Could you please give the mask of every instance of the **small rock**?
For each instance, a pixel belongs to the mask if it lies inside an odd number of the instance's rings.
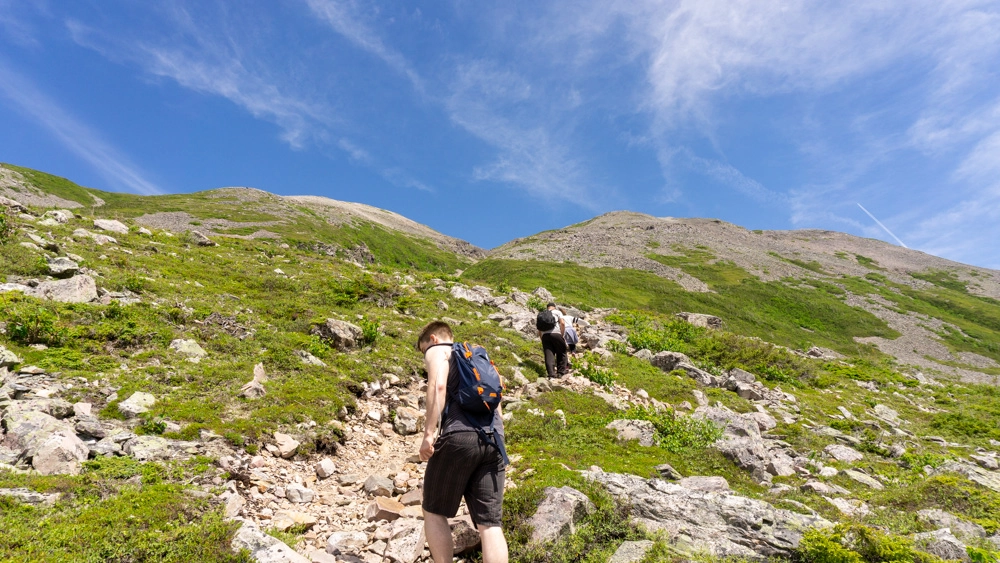
[[[332,460],[325,458],[314,466],[315,471],[319,479],[327,479],[335,473],[335,466]]]
[[[359,531],[340,531],[332,533],[328,538],[326,548],[327,553],[336,555],[352,553],[356,552],[365,546],[368,541],[368,537],[366,533]]]
[[[276,447],[278,448],[279,456],[285,459],[289,459],[293,457],[301,444],[290,435],[278,432],[273,432]]]
[[[884,486],[883,484],[867,474],[855,470],[847,469],[844,472],[848,477],[857,482],[877,490],[883,490]]]
[[[309,514],[286,510],[276,511],[271,521],[271,526],[280,531],[286,531],[294,527],[300,527],[307,530],[311,528],[318,522],[317,518]]]
[[[368,506],[365,513],[365,518],[370,521],[377,521],[381,520],[392,521],[399,518],[401,512],[405,508],[403,504],[391,498],[384,496],[376,496]]]
[[[364,490],[369,494],[375,496],[387,497],[391,495],[394,489],[394,486],[391,480],[385,477],[377,475],[372,475],[364,482]]]
[[[863,459],[863,454],[847,446],[836,444],[832,444],[823,449],[827,454],[839,461],[851,463]]]
[[[67,257],[58,257],[47,260],[47,265],[50,275],[57,278],[68,278],[78,273],[80,268],[78,264]]]
[[[143,413],[147,412],[156,402],[155,397],[151,394],[143,392],[135,392],[127,399],[118,404],[118,410],[128,418],[134,418]]]
[[[204,234],[198,231],[191,231],[190,234],[195,243],[199,246],[210,247],[217,246],[217,243],[213,241]]]
[[[654,469],[662,478],[675,481],[684,478],[681,474],[669,464],[662,464],[654,467]]]
[[[402,406],[396,409],[396,415],[393,422],[393,426],[396,432],[401,435],[411,435],[423,431],[424,421],[424,414],[414,408]]]
[[[175,339],[170,343],[169,348],[177,352],[190,358],[196,358],[200,359],[206,357],[207,353],[195,340]]]
[[[293,503],[302,504],[310,503],[314,500],[316,495],[314,491],[296,483],[291,483],[285,489],[286,499]]]
[[[953,535],[949,529],[946,528],[935,531],[915,534],[911,536],[914,542],[919,549],[948,561],[959,561],[966,562],[970,561],[965,545]]]

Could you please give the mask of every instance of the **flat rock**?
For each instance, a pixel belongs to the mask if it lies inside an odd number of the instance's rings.
[[[130,456],[139,461],[166,460],[173,456],[170,446],[170,442],[166,439],[158,436],[146,435],[141,435],[130,439],[123,444],[123,451]]]
[[[129,228],[124,224],[116,220],[98,219],[94,221],[93,226],[97,229],[118,234],[126,234],[129,232]]]
[[[57,278],[69,278],[79,272],[79,264],[67,257],[58,257],[47,260],[47,266],[50,275]]]
[[[863,454],[847,446],[836,444],[832,444],[827,446],[824,450],[827,454],[836,459],[843,462],[852,463],[863,459]]]
[[[977,539],[987,537],[987,532],[983,527],[977,524],[963,519],[950,513],[940,509],[925,509],[917,512],[918,519],[938,529],[947,528],[957,537],[965,541],[974,541]]]
[[[93,279],[88,275],[77,275],[69,279],[43,282],[25,292],[28,295],[41,299],[67,303],[87,303],[98,299],[97,288]]]
[[[377,475],[372,475],[367,478],[364,483],[364,490],[369,494],[375,496],[387,497],[391,495],[394,489],[393,481],[386,477]]]
[[[0,497],[12,498],[23,504],[40,505],[52,505],[61,497],[60,493],[45,494],[36,492],[26,488],[0,488]]]
[[[141,414],[146,413],[156,402],[155,397],[151,394],[143,392],[134,392],[129,398],[123,401],[118,404],[118,411],[128,418],[134,418]]]
[[[651,364],[667,372],[673,371],[680,364],[691,364],[691,359],[682,353],[669,351],[663,351],[654,355],[650,361]]]
[[[853,480],[876,490],[883,490],[884,486],[881,482],[866,474],[852,469],[848,469],[842,472]]]
[[[349,322],[336,319],[328,318],[323,324],[315,325],[312,330],[312,334],[316,335],[339,351],[348,351],[358,347],[363,336],[363,332],[360,327]]]
[[[370,521],[377,521],[381,520],[392,521],[398,519],[405,506],[400,502],[385,496],[378,496],[371,501],[366,509],[365,518]]]
[[[271,521],[271,526],[275,529],[282,531],[286,531],[294,527],[299,527],[308,529],[315,525],[318,521],[316,517],[310,514],[286,510],[280,510],[275,513]]]
[[[870,507],[862,501],[857,499],[851,499],[836,497],[830,497],[824,496],[823,498],[838,509],[842,513],[851,517],[863,517],[871,512]]]

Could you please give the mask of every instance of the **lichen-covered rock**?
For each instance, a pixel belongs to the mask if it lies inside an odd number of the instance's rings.
[[[65,303],[87,303],[98,299],[97,288],[93,278],[87,275],[77,275],[68,279],[42,282],[24,293],[37,298]]]
[[[113,232],[119,234],[126,234],[130,231],[127,226],[119,221],[116,220],[96,219],[93,224],[95,228],[106,231]]]
[[[716,316],[706,314],[683,312],[675,314],[676,316],[695,326],[706,328],[715,329],[721,328],[723,323],[722,319]]]
[[[47,265],[50,275],[57,278],[69,278],[76,274],[80,268],[78,264],[72,260],[66,257],[55,257],[47,260]]]
[[[118,404],[118,411],[128,418],[133,418],[148,411],[156,402],[155,397],[151,394],[143,392],[135,392],[127,399]]]
[[[966,546],[952,534],[949,529],[945,528],[934,531],[915,534],[911,536],[916,546],[920,549],[947,561],[954,561],[969,562],[970,558],[966,550]]]
[[[654,425],[650,421],[642,420],[620,419],[607,424],[605,428],[617,431],[617,439],[624,441],[638,441],[641,446],[650,447],[654,445],[655,429]]]

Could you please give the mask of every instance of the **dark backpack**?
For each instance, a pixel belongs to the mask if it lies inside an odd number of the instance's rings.
[[[556,327],[557,321],[555,316],[551,310],[545,310],[538,313],[536,320],[536,329],[543,332],[551,331]]]
[[[502,456],[505,465],[509,463],[502,436],[494,430],[495,412],[500,407],[504,386],[495,364],[491,361],[483,347],[464,342],[452,344],[451,369],[449,376],[458,378],[457,392],[450,400],[445,410],[445,417],[452,403],[456,403],[462,415],[477,432],[484,442],[497,448]]]

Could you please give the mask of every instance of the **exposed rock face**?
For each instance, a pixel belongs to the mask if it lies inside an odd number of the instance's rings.
[[[680,485],[655,479],[646,480],[636,476],[585,470],[584,476],[602,484],[616,499],[629,505],[632,516],[652,530],[661,530],[667,533],[674,547],[684,552],[704,552],[716,557],[745,557],[753,559],[776,556],[788,556],[797,547],[805,529],[811,527],[828,527],[833,525],[819,516],[808,516],[776,508],[765,502],[739,496],[729,491],[712,491],[692,490]]]
[[[654,366],[659,368],[664,371],[669,372],[675,370],[680,363],[690,364],[692,360],[684,354],[679,352],[663,351],[652,356],[650,363]]]
[[[629,541],[623,542],[608,561],[608,563],[638,563],[643,560],[646,554],[653,546],[655,542],[648,540],[642,540],[640,541]]]
[[[962,519],[948,512],[938,509],[927,509],[918,511],[917,518],[939,529],[944,528],[948,528],[956,537],[966,541],[973,541],[980,538],[985,538],[987,534],[986,530],[980,525]]]
[[[311,332],[326,341],[336,349],[342,352],[357,348],[363,337],[363,330],[358,326],[348,322],[335,319],[327,319],[324,324],[314,326]]]
[[[543,492],[544,496],[535,513],[528,522],[533,528],[531,540],[537,542],[548,542],[575,532],[575,524],[594,509],[593,503],[582,493],[570,487],[555,488],[547,487]]]
[[[451,296],[469,301],[481,305],[485,304],[487,299],[493,296],[488,292],[477,291],[478,288],[471,289],[460,285],[455,285],[450,290]]]

